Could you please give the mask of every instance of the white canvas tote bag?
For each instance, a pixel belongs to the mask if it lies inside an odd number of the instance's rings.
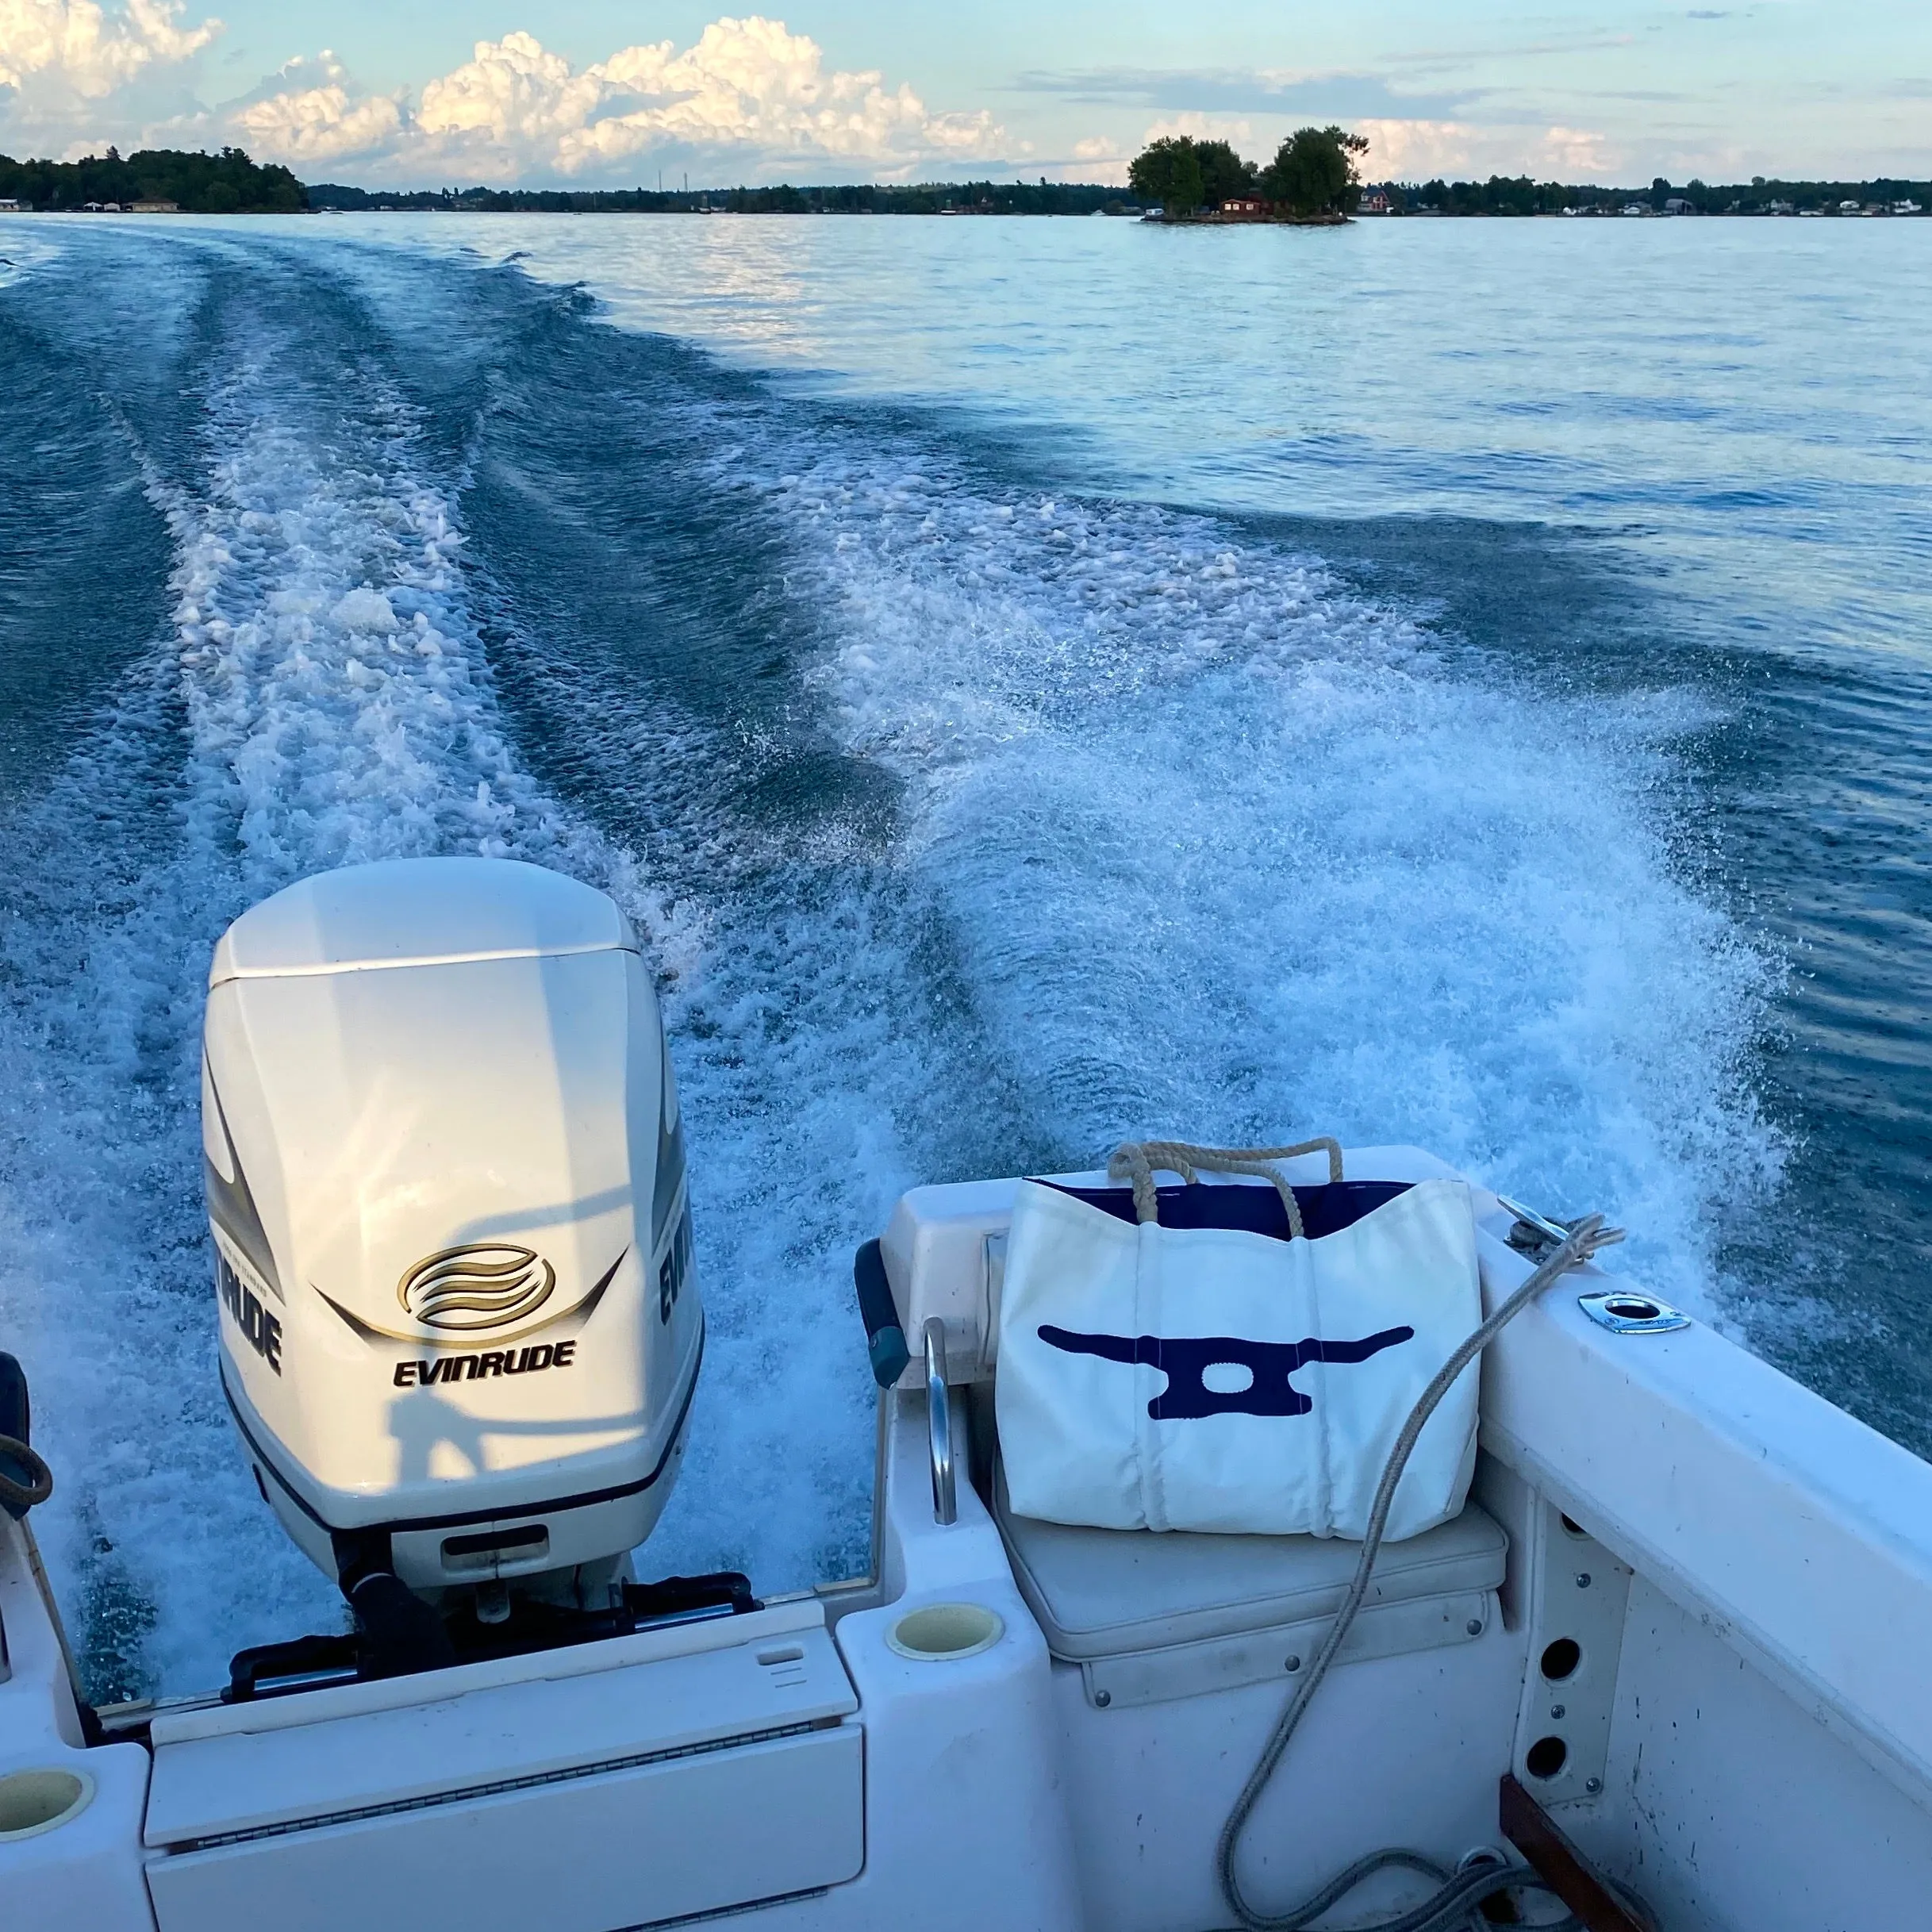
[[[1110,1173],[1139,1166],[1135,1189],[1075,1190],[1027,1180],[1020,1185],[1008,1235],[1000,1317],[996,1408],[1010,1506],[1018,1515],[1092,1527],[1362,1537],[1384,1464],[1410,1411],[1438,1369],[1482,1319],[1473,1212],[1465,1182],[1342,1183],[1339,1147],[1330,1143],[1331,1185],[1293,1190],[1258,1161],[1311,1148],[1237,1151],[1158,1143],[1121,1150]],[[1416,1534],[1461,1512],[1474,1465],[1479,1369],[1472,1362],[1425,1426],[1397,1488],[1386,1532],[1391,1540]],[[1275,1189],[1195,1182],[1196,1167],[1268,1175]],[[1156,1155],[1185,1165],[1186,1185],[1155,1190],[1147,1163]],[[1254,1231],[1270,1216],[1280,1231]]]

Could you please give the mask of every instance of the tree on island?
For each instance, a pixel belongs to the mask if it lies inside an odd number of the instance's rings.
[[[1326,128],[1304,127],[1283,141],[1272,163],[1260,177],[1263,192],[1293,215],[1304,218],[1348,211],[1359,188],[1358,158],[1367,152],[1369,144],[1366,138],[1332,125]]]
[[[1284,141],[1266,171],[1240,157],[1226,141],[1196,141],[1185,135],[1154,140],[1129,165],[1129,186],[1143,202],[1158,203],[1168,219],[1193,215],[1204,205],[1214,209],[1227,200],[1261,194],[1291,217],[1306,220],[1347,213],[1359,187],[1358,159],[1369,150],[1366,138],[1334,126],[1300,129]]]
[[[1226,199],[1256,192],[1257,165],[1242,159],[1227,141],[1196,141],[1186,135],[1157,140],[1134,159],[1129,169],[1129,186],[1142,202],[1158,203],[1169,217],[1193,213],[1202,205],[1216,206]]]

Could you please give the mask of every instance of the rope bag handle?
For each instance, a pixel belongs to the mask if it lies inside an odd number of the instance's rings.
[[[1270,1181],[1283,1202],[1292,1239],[1305,1239],[1301,1215],[1291,1185],[1272,1162],[1320,1150],[1327,1153],[1330,1185],[1343,1179],[1342,1149],[1333,1137],[1322,1136],[1290,1146],[1254,1148],[1220,1148],[1170,1140],[1123,1143],[1111,1156],[1106,1170],[1110,1180],[1131,1180],[1139,1223],[1158,1223],[1158,1196],[1153,1175],[1156,1168],[1180,1173],[1188,1185],[1198,1183],[1198,1170],[1246,1174]]]

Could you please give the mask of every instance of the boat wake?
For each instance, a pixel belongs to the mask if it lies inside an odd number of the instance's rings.
[[[684,1097],[710,1341],[686,1467],[646,1568],[746,1567],[767,1592],[860,1566],[868,1532],[871,1391],[850,1300],[850,1254],[912,1181],[1090,1164],[1123,1135],[1417,1142],[1554,1211],[1600,1208],[1638,1231],[1628,1263],[1673,1299],[1711,1308],[1719,1210],[1771,1185],[1778,1158],[1746,1080],[1769,970],[1689,881],[1671,846],[1669,743],[1694,718],[1675,701],[1585,701],[1532,690],[1256,528],[1150,507],[1069,498],[952,428],[889,412],[804,407],[518,276],[326,244],[183,238],[63,255],[10,294],[52,331],[94,292],[94,382],[171,536],[171,619],[46,785],[14,810],[0,958],[0,1297],[61,1488],[38,1520],[97,1696],[208,1685],[239,1646],[337,1622],[338,1608],[253,1493],[220,1405],[198,1151],[196,1043],[209,947],[246,905],[310,870],[365,859],[459,851],[535,859],[613,891],[653,938]],[[168,307],[167,371],[122,379],[103,278],[118,274]]]

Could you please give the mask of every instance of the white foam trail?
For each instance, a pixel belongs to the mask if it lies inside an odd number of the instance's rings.
[[[270,334],[237,347],[212,401],[205,487],[180,495],[156,480],[178,540],[175,636],[38,813],[33,910],[3,940],[15,993],[0,1024],[6,1222],[0,1299],[30,1331],[48,1449],[68,1477],[48,1514],[49,1556],[98,1631],[122,1623],[131,1674],[179,1691],[216,1681],[236,1646],[335,1621],[336,1605],[254,1496],[219,1407],[198,1177],[194,1059],[206,950],[229,917],[298,874],[357,859],[444,850],[514,853],[609,885],[658,937],[689,1130],[711,1342],[689,1465],[644,1566],[658,1572],[743,1564],[768,1592],[851,1568],[863,1557],[870,1395],[850,1297],[849,1255],[911,1181],[1087,1162],[1137,1130],[1243,1139],[1328,1128],[1354,1140],[1414,1139],[1556,1211],[1604,1207],[1638,1232],[1631,1259],[1664,1292],[1705,1302],[1720,1204],[1764,1185],[1777,1158],[1742,1081],[1765,969],[1679,876],[1659,803],[1673,708],[1563,702],[1515,688],[1503,666],[1439,662],[1425,632],[1261,539],[1159,509],[1060,501],[977,482],[908,445],[741,413],[710,483],[756,496],[790,535],[789,595],[832,634],[809,681],[839,743],[903,785],[896,834],[837,824],[796,837],[667,809],[662,820],[719,864],[677,908],[658,903],[640,867],[543,792],[513,755],[464,591],[452,496],[419,465],[417,419],[372,376],[321,400],[300,394],[291,348]]]
[[[247,1479],[219,1394],[199,1173],[198,1038],[208,949],[236,913],[294,878],[328,866],[441,851],[513,855],[557,866],[612,890],[654,937],[674,1024],[702,1003],[706,1053],[679,1043],[710,1342],[686,1473],[644,1567],[655,1573],[743,1565],[770,1591],[861,1566],[870,1485],[870,1385],[847,1300],[852,1229],[871,1231],[911,1173],[858,1097],[825,1076],[841,1039],[872,1024],[889,957],[843,978],[827,970],[819,912],[778,911],[712,968],[703,906],[666,910],[628,855],[547,796],[511,752],[456,560],[463,542],[449,494],[418,472],[413,412],[372,379],[331,396],[324,415],[283,376],[298,348],[271,332],[236,344],[209,403],[207,477],[194,493],[152,477],[177,541],[173,635],[22,829],[48,854],[21,893],[30,912],[6,935],[14,996],[0,1022],[5,1142],[0,1304],[34,1369],[39,1435],[63,1479],[39,1521],[58,1589],[75,1616],[98,1695],[140,1687],[177,1693],[219,1682],[236,1648],[340,1622],[336,1596],[286,1541]],[[786,951],[807,967],[799,997],[783,985]],[[124,846],[118,828],[147,817],[142,837]]]
[[[1716,1312],[1715,1248],[1724,1214],[1775,1185],[1780,1145],[1757,1116],[1744,1076],[1771,969],[1684,880],[1668,844],[1669,741],[1703,720],[1675,700],[1567,702],[1513,687],[1503,666],[1443,663],[1431,638],[1400,613],[1348,593],[1323,567],[1202,518],[989,490],[914,450],[739,422],[710,480],[778,510],[793,536],[790,594],[835,634],[810,675],[845,747],[904,781],[897,835],[883,849],[838,826],[820,849],[770,853],[708,907],[705,954],[679,984],[688,1113],[700,1138],[716,1273],[732,1296],[712,1393],[720,1410],[651,1555],[658,1565],[747,1561],[763,1584],[849,1562],[863,1532],[865,1436],[846,1259],[911,1181],[1092,1163],[1123,1135],[1151,1130],[1246,1143],[1329,1129],[1354,1142],[1413,1140],[1561,1212],[1602,1207],[1634,1231],[1626,1264],[1690,1305]]]
[[[1727,1208],[1764,1196],[1780,1156],[1749,1093],[1746,1060],[1773,976],[1769,964],[1685,883],[1668,844],[1666,745],[1700,718],[1671,700],[1563,701],[1533,694],[1496,664],[1446,666],[1406,617],[1349,593],[1318,563],[1241,541],[1214,522],[1144,509],[981,494],[943,474],[895,471],[835,451],[774,485],[743,474],[816,534],[820,578],[845,636],[818,672],[849,744],[905,776],[912,812],[904,858],[954,934],[990,1058],[1025,1114],[1024,1143],[1089,1160],[1129,1131],[1253,1143],[1327,1131],[1356,1142],[1410,1140],[1558,1210],[1601,1208],[1634,1229],[1627,1260],[1660,1290],[1712,1312],[1715,1244]]]
[[[275,374],[290,345],[271,336],[248,346],[211,398],[206,494],[191,497],[154,480],[176,538],[175,636],[23,828],[48,847],[26,889],[35,913],[6,935],[14,986],[0,1043],[7,1078],[6,1257],[0,1294],[34,1366],[40,1429],[63,1479],[41,1531],[56,1576],[102,1648],[123,1652],[122,1678],[181,1690],[220,1681],[235,1647],[340,1621],[332,1594],[285,1541],[244,1475],[219,1397],[198,1180],[196,1058],[208,947],[244,906],[306,871],[363,859],[442,851],[518,853],[601,877],[647,912],[624,859],[556,809],[509,755],[454,562],[460,541],[446,497],[413,471],[410,413],[381,390],[341,398],[332,436],[304,419]],[[140,826],[175,734],[171,826]]]
[[[60,256],[61,251],[59,244],[44,233],[29,233],[26,224],[19,221],[0,221],[0,289],[22,282]]]

